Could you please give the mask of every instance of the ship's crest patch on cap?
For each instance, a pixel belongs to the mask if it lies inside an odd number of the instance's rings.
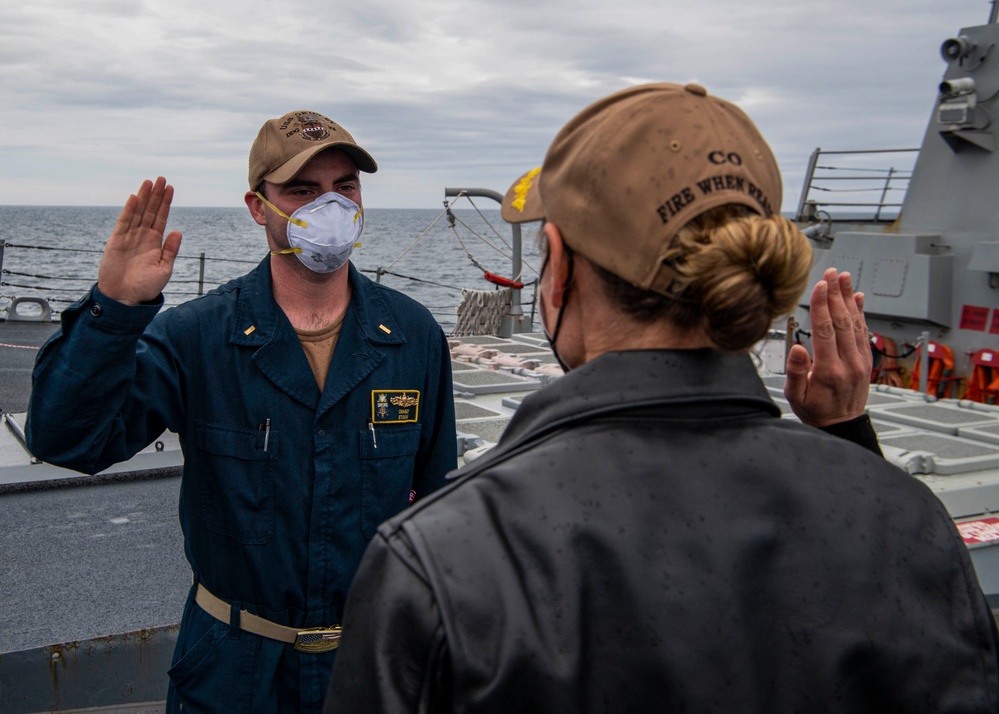
[[[297,129],[299,130],[303,139],[314,141],[322,141],[330,137],[330,132],[320,116],[314,113],[302,113],[295,116],[298,123]]]

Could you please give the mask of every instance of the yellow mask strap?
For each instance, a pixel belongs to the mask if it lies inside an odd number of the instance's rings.
[[[292,217],[283,212],[263,196],[262,192],[256,191],[255,194],[263,203],[280,216],[293,224],[303,228],[308,226],[307,222]],[[298,249],[291,249],[290,252],[302,252]]]
[[[355,215],[353,219],[353,223],[357,223],[358,219],[362,217],[363,213],[363,209],[359,208]],[[361,247],[361,242],[355,242],[353,247],[357,248]]]
[[[301,227],[306,227],[306,222],[290,217],[274,205],[263,196],[258,190],[255,194],[263,203],[280,216],[292,223]],[[278,251],[270,251],[271,255],[282,255],[296,253],[302,253],[301,247],[292,247]]]

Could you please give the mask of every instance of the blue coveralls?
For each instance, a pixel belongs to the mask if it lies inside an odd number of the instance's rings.
[[[179,510],[186,554],[196,579],[218,597],[278,624],[304,628],[339,624],[346,595],[360,559],[378,524],[444,483],[445,474],[456,466],[456,442],[449,352],[440,327],[425,308],[404,295],[369,280],[349,265],[351,297],[322,395],[293,328],[273,298],[267,258],[256,269],[202,297],[156,315],[161,304],[129,307],[104,297],[96,288],[62,314],[62,327],[42,349],[37,360],[26,428],[30,450],[43,460],[92,474],[132,456],[168,429],[178,433],[185,458]],[[318,711],[322,705],[335,652],[305,655],[289,645],[233,628],[205,613],[193,600],[193,587],[186,605],[170,678],[169,709],[176,712],[180,696],[187,711]]]

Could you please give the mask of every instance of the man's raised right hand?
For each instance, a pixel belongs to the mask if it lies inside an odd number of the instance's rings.
[[[154,300],[161,294],[172,274],[173,266],[181,244],[182,234],[178,231],[172,231],[163,239],[174,191],[162,176],[154,182],[144,181],[137,193],[130,196],[126,202],[105,248],[98,272],[98,290],[109,298],[130,305],[136,305]]]

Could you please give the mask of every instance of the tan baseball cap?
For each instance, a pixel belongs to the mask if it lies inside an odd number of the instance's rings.
[[[536,167],[523,174],[510,186],[503,199],[501,206],[501,216],[505,221],[515,224],[541,220],[544,218],[544,210],[538,189],[541,167]]]
[[[549,148],[540,173],[539,191],[544,218],[558,226],[567,245],[603,268],[640,288],[667,295],[675,273],[663,263],[664,252],[680,228],[697,216],[724,204],[740,204],[765,217],[781,209],[782,179],[774,155],[752,121],[734,104],[708,94],[702,86],[655,83],[636,86],[613,94],[587,107],[562,128]]]
[[[370,173],[377,172],[377,164],[367,151],[360,147],[346,130],[325,116],[311,111],[293,111],[279,118],[268,120],[261,128],[251,148],[249,159],[249,183],[251,191],[258,189],[263,181],[279,184],[287,183],[319,152],[333,148],[341,150],[351,156],[359,170]]]

